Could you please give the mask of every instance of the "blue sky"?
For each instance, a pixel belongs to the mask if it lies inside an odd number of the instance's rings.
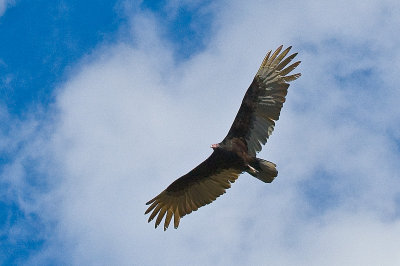
[[[65,80],[65,73],[78,61],[93,51],[97,45],[107,42],[111,43],[122,35],[127,22],[127,14],[121,11],[124,3],[116,1],[104,1],[100,2],[61,1],[54,3],[46,1],[18,1],[9,7],[7,11],[2,17],[1,24],[2,47],[0,58],[2,58],[2,102],[7,106],[10,113],[20,115],[27,107],[37,104],[47,104],[52,101],[52,89]],[[209,22],[198,22],[192,23],[198,16],[194,10],[179,9],[174,17],[168,17],[165,1],[146,1],[132,7],[131,12],[143,11],[152,12],[164,27],[164,37],[176,45],[176,57],[182,60],[201,48],[203,39],[207,37],[203,33],[209,29]]]
[[[184,265],[200,263],[204,265],[392,265],[400,260],[396,246],[400,239],[400,111],[398,107],[400,52],[398,35],[400,5],[395,1],[305,1],[295,4],[285,1],[214,1],[101,1],[0,1],[0,264],[53,265],[148,265],[161,264]],[[237,111],[243,96],[265,53],[281,45],[292,46],[302,63],[299,68],[303,76],[292,84],[274,133],[259,156],[278,164],[279,176],[271,185],[265,185],[245,174],[217,201],[182,219],[179,230],[155,230],[144,215],[145,203],[178,177],[194,167],[210,154],[209,144],[220,141],[224,137]]]

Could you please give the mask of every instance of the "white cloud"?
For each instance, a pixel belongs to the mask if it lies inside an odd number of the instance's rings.
[[[16,2],[13,0],[0,0],[0,16],[2,16],[5,12],[6,10],[9,6],[14,4]]]
[[[399,4],[389,1],[347,2],[327,3],[310,1],[294,4],[288,1],[268,5],[261,1],[227,3],[224,10],[216,10],[215,34],[205,50],[184,62],[174,62],[172,45],[161,39],[156,20],[138,15],[132,20],[132,33],[135,37],[135,45],[120,43],[102,47],[89,58],[81,63],[58,92],[54,114],[43,132],[33,131],[36,119],[28,119],[13,141],[33,139],[11,164],[16,169],[23,169],[21,158],[34,155],[42,164],[41,171],[48,171],[49,188],[45,194],[41,189],[30,199],[21,201],[27,212],[36,212],[46,221],[56,222],[44,251],[32,259],[31,264],[53,259],[75,264],[118,265],[132,264],[207,265],[241,264],[252,265],[391,265],[400,259],[395,246],[400,238],[398,149],[400,113],[397,107],[399,77],[396,72],[400,50],[396,45],[398,37],[393,34],[397,24]],[[302,61],[300,68],[303,76],[290,87],[289,95],[274,133],[260,157],[278,163],[279,177],[269,186],[244,174],[226,194],[210,205],[184,218],[179,229],[163,232],[146,223],[144,203],[175,179],[198,164],[210,154],[209,144],[222,140],[233,120],[245,91],[267,49],[273,49],[282,43],[293,46]],[[23,195],[29,174],[22,171],[17,181],[7,180]],[[307,187],[324,178],[329,179],[316,188],[322,195],[308,195]],[[325,193],[332,197],[327,205],[318,202]]]

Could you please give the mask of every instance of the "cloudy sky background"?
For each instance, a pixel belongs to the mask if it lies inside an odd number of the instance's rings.
[[[400,3],[396,1],[245,1],[163,1],[106,1],[98,2],[2,0],[0,7],[0,264],[23,263],[29,265],[76,264],[81,265],[393,265],[400,260],[398,245],[400,241],[400,88],[400,37]],[[292,84],[274,133],[259,156],[278,164],[279,175],[272,184],[265,184],[245,173],[218,201],[183,218],[178,230],[155,230],[144,215],[146,202],[160,192],[175,179],[193,168],[211,153],[209,145],[220,141],[228,131],[245,92],[267,51],[282,45],[293,45],[293,52],[299,52],[301,78]]]

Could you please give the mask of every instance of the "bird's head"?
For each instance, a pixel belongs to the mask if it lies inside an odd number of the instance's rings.
[[[218,142],[217,144],[213,144],[212,143],[211,148],[215,150],[216,149],[220,147],[220,145]]]

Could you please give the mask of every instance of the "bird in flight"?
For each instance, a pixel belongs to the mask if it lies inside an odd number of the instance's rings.
[[[174,217],[174,228],[178,227],[182,217],[213,201],[225,192],[238,177],[241,173],[246,172],[266,183],[271,183],[278,174],[274,163],[255,157],[262,148],[261,144],[265,144],[274,129],[275,123],[279,118],[280,112],[286,97],[290,82],[300,77],[300,73],[288,75],[299,65],[299,61],[287,66],[295,57],[297,52],[286,57],[292,47],[283,50],[281,45],[275,52],[269,51],[263,61],[244,97],[234,121],[227,135],[222,142],[211,145],[213,152],[208,158],[188,173],[177,179],[158,195],[145,204],[149,206],[145,214],[151,213],[148,222],[152,221],[156,217],[155,227],[157,227],[165,216],[164,229],[165,231]]]

